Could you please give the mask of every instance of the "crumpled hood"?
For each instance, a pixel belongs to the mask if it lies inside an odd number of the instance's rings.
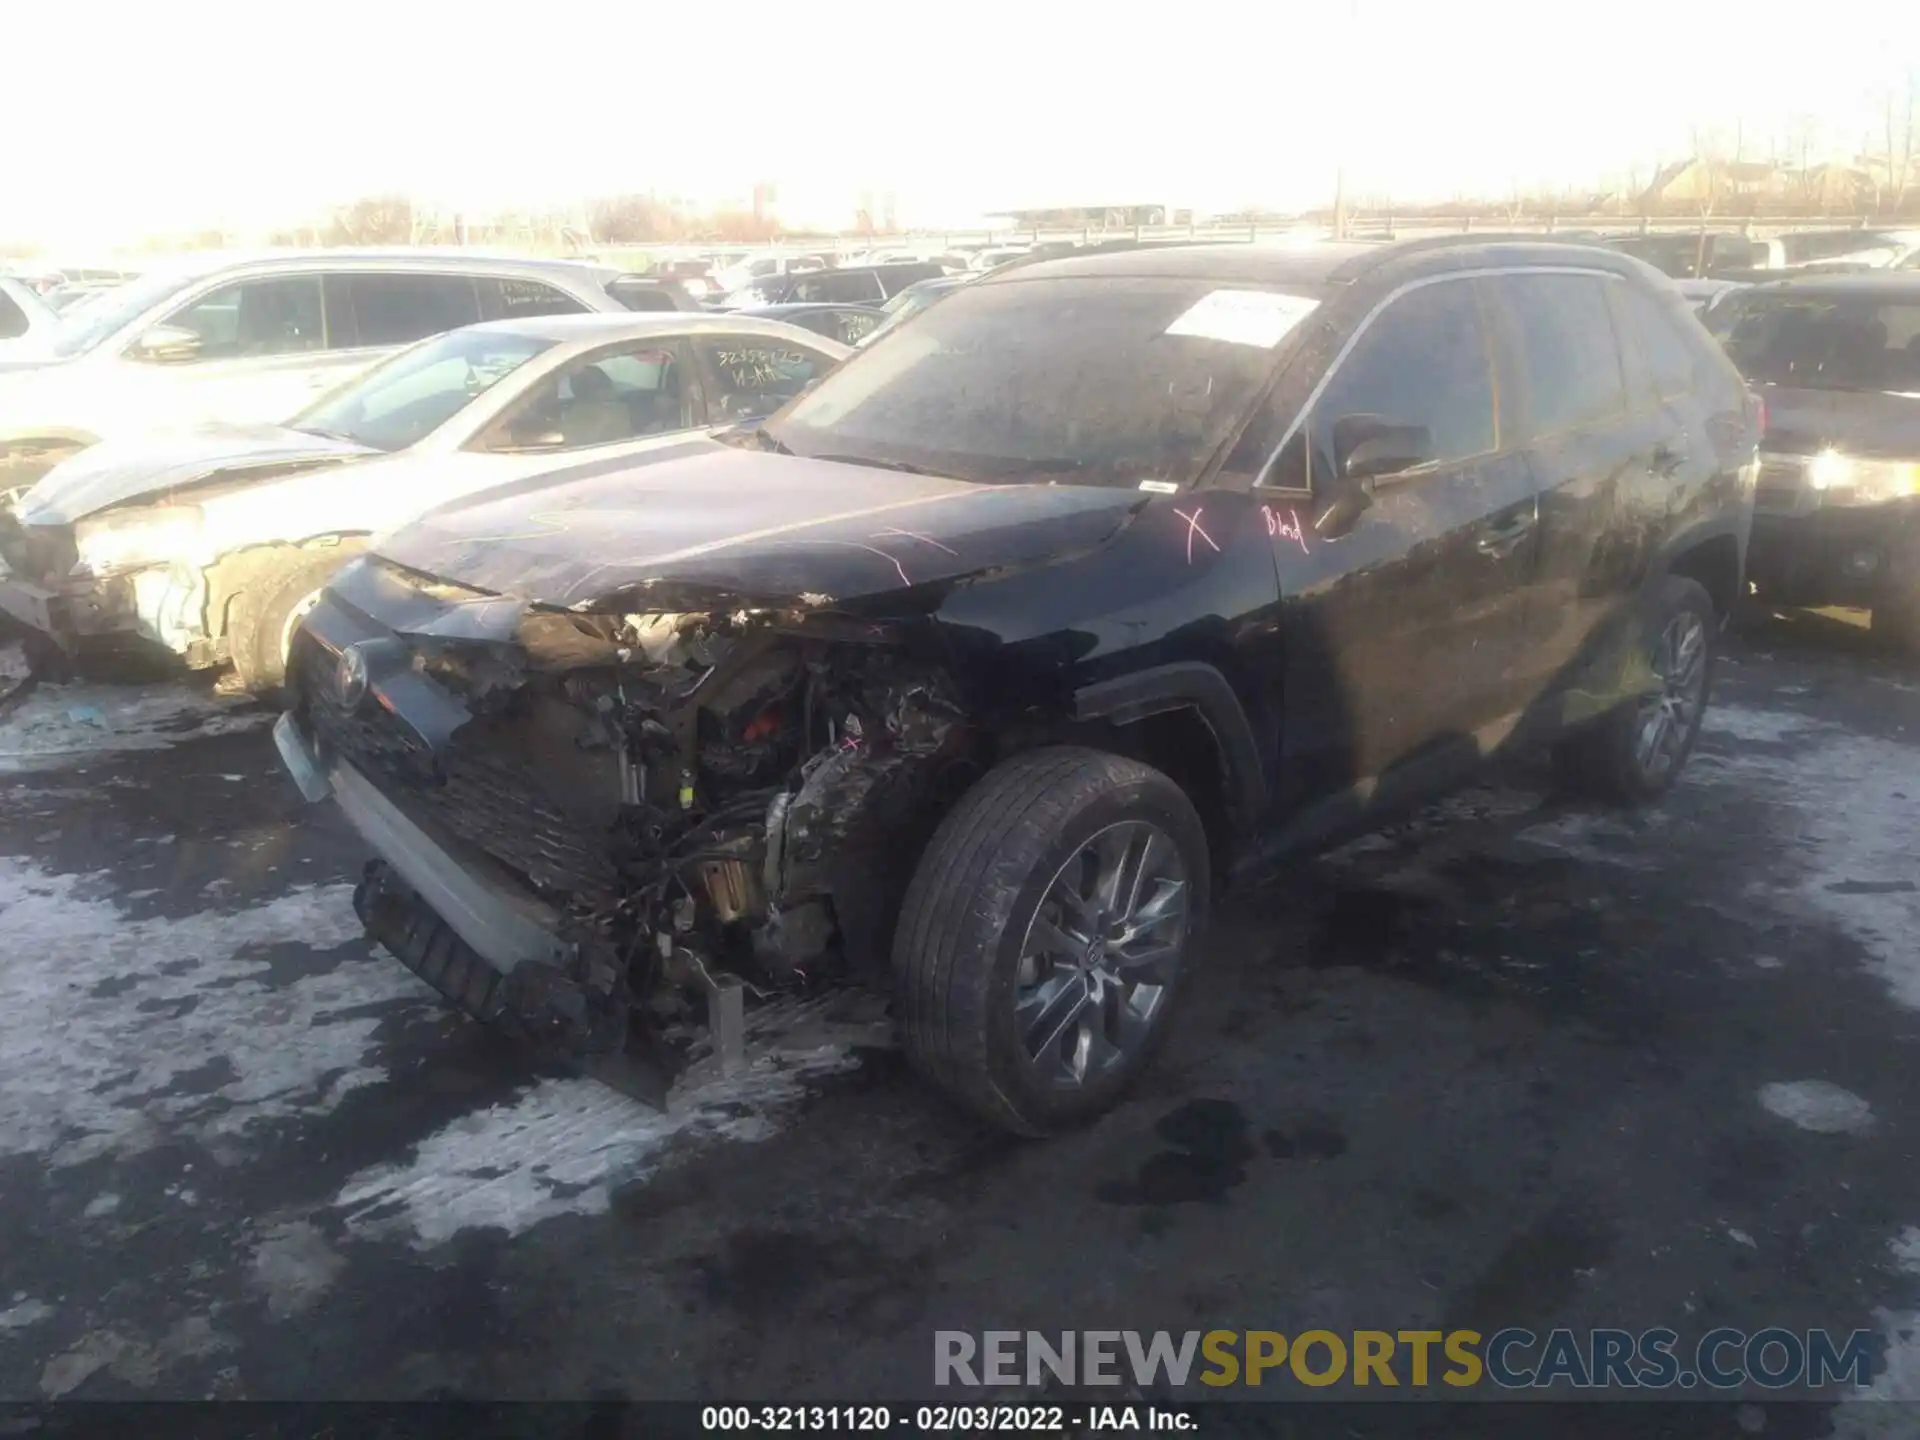
[[[1811,454],[1829,448],[1857,457],[1920,461],[1920,396],[1875,392],[1843,392],[1766,386],[1762,391],[1768,407],[1768,427],[1761,449],[1791,454]]]
[[[1050,484],[988,485],[745,449],[703,439],[643,457],[574,467],[497,488],[427,513],[379,542],[379,554],[403,566],[477,589],[546,605],[581,608],[635,587],[678,587],[766,602],[838,603],[995,569],[1040,563],[1102,542],[1111,536],[1147,498],[1133,490]]]
[[[20,499],[19,518],[27,524],[67,524],[129,501],[152,499],[219,474],[241,478],[248,469],[342,462],[384,453],[362,445],[273,426],[212,426],[99,442],[53,468]]]

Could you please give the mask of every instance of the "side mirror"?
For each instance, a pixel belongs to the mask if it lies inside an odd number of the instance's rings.
[[[1325,502],[1316,513],[1313,529],[1324,538],[1335,539],[1349,533],[1375,501],[1374,480],[1406,472],[1432,458],[1431,432],[1424,426],[1394,425],[1374,415],[1345,416],[1334,423],[1332,433],[1335,473]]]
[[[1313,528],[1324,539],[1337,539],[1351,532],[1361,517],[1374,503],[1374,496],[1369,483],[1365,480],[1335,481],[1330,499],[1316,512]]]
[[[1344,482],[1362,482],[1402,473],[1430,461],[1433,451],[1431,431],[1425,426],[1391,424],[1372,416],[1350,416],[1335,422],[1333,435],[1336,476]]]
[[[142,362],[161,364],[175,364],[193,361],[199,357],[203,343],[202,338],[193,331],[178,326],[158,325],[146,331],[131,346],[131,357]]]

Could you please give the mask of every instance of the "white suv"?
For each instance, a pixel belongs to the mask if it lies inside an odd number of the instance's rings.
[[[575,312],[698,308],[678,288],[582,262],[401,251],[384,253],[316,251],[247,259],[216,253],[149,272],[34,331],[25,343],[0,351],[0,496],[31,482],[59,461],[106,437],[212,422],[277,423],[296,414],[327,389],[406,344],[478,321]]]

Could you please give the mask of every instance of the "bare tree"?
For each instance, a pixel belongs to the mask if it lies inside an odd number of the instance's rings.
[[[1695,276],[1704,275],[1707,267],[1708,225],[1723,199],[1723,170],[1712,135],[1695,126],[1692,136],[1692,157],[1696,175],[1694,202],[1700,222],[1694,269]]]
[[[1913,174],[1916,130],[1916,78],[1910,71],[1903,96],[1888,93],[1885,104],[1885,124],[1887,188],[1891,195],[1891,210],[1897,214],[1903,207]]]
[[[324,243],[331,245],[396,245],[409,243],[413,234],[413,208],[410,200],[401,194],[363,197],[337,209],[324,233]]]
[[[603,243],[625,244],[653,242],[675,238],[679,230],[674,213],[649,195],[631,193],[605,197],[591,202],[588,208],[588,228],[595,239]]]

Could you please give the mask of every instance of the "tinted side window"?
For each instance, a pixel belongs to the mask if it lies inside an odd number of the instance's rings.
[[[347,274],[327,277],[329,329],[332,348],[404,345],[479,321],[480,316],[474,280],[464,276],[385,274]]]
[[[870,272],[846,272],[825,271],[797,277],[793,284],[791,299],[797,303],[853,303],[876,302],[884,298],[879,279]]]
[[[685,358],[678,344],[654,342],[578,361],[545,379],[501,415],[475,443],[474,448],[499,451],[572,450],[630,441],[689,428],[699,423],[695,394],[687,380]]]
[[[693,343],[713,381],[709,407],[709,423],[720,424],[771,414],[813,379],[828,372],[835,362],[820,352],[778,341],[737,336],[697,337]]]
[[[481,320],[494,320],[585,312],[587,307],[567,294],[544,283],[524,279],[487,277],[477,280]]]
[[[1638,389],[1643,379],[1656,398],[1664,400],[1684,394],[1692,385],[1699,357],[1675,323],[1653,299],[1635,285],[1621,284],[1604,287],[1613,303],[1622,347]]]
[[[836,326],[830,336],[849,346],[856,345],[874,330],[882,318],[873,312],[847,310],[835,314]]]
[[[1624,380],[1603,286],[1611,282],[1582,275],[1540,274],[1501,277],[1494,285],[1513,324],[1521,373],[1525,380],[1528,417],[1534,434],[1551,434],[1593,423],[1622,413],[1626,407]]]
[[[28,325],[27,317],[23,309],[4,291],[0,291],[0,339],[11,339],[19,337],[27,333]]]
[[[245,280],[220,287],[161,323],[194,332],[201,340],[199,360],[257,358],[320,350],[324,345],[321,282],[317,275]]]
[[[1368,415],[1390,424],[1426,427],[1430,435],[1433,461],[1448,462],[1490,452],[1498,447],[1489,339],[1471,281],[1450,281],[1419,287],[1393,302],[1373,320],[1333,375],[1305,427],[1311,450],[1312,477],[1322,483],[1334,473],[1333,440],[1336,425],[1343,419]],[[1291,465],[1273,477],[1274,483],[1301,484]]]

